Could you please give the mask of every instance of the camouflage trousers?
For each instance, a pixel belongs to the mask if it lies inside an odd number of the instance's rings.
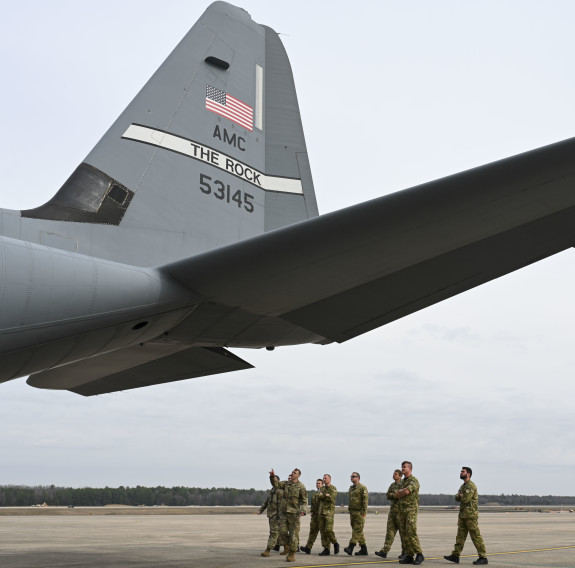
[[[336,543],[337,539],[334,532],[334,515],[324,516],[323,515],[319,517],[319,527],[321,534],[321,542],[323,547],[329,549],[331,543]]]
[[[417,533],[417,522],[418,510],[408,510],[406,511],[400,511],[398,514],[400,535],[403,539],[402,542],[404,549],[403,551],[410,556],[423,553],[420,544]]]
[[[271,550],[280,542],[278,541],[279,535],[279,520],[277,515],[268,518],[269,522],[269,536],[267,546],[267,548]]]
[[[307,542],[305,546],[310,549],[312,548],[315,541],[317,537],[319,530],[319,518],[317,514],[313,514],[311,518],[310,523],[310,527],[309,534]]]
[[[301,524],[301,517],[302,516],[298,515],[296,525],[296,551],[299,547],[299,543],[300,545],[299,539]]]
[[[365,521],[365,516],[363,516],[361,512],[357,511],[350,511],[350,522],[352,530],[352,535],[349,544],[354,544],[365,545],[366,543],[365,537],[363,532]]]
[[[387,527],[385,541],[384,545],[381,551],[387,553],[390,551],[392,545],[397,532],[399,531],[399,520],[397,512],[389,512],[387,522]],[[399,534],[401,542],[401,548],[402,554],[405,550],[405,548],[401,531],[400,530]]]
[[[458,520],[458,528],[455,545],[452,554],[459,557],[462,551],[468,534],[469,534],[476,549],[480,557],[486,557],[486,550],[479,528],[477,518],[467,518],[467,519],[459,517]]]
[[[288,547],[295,552],[299,546],[299,533],[301,522],[299,513],[283,513],[280,517],[279,527],[280,539],[279,544],[282,544]]]

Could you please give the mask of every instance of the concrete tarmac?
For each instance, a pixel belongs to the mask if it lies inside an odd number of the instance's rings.
[[[260,557],[268,537],[268,521],[264,515],[227,513],[200,515],[118,514],[110,510],[102,514],[42,514],[19,516],[0,516],[0,566],[7,568],[177,567],[226,568],[271,568],[283,566],[367,566],[396,564],[401,545],[396,539],[386,562],[373,554],[383,546],[387,514],[368,514],[365,530],[369,553],[367,557],[349,556],[343,552],[351,533],[348,514],[335,514],[335,530],[342,549],[338,556],[321,557],[317,555],[322,549],[318,539],[309,556],[298,552],[295,563],[286,564],[285,557],[274,551],[269,558]],[[510,512],[509,513],[480,513],[480,527],[487,547],[489,564],[492,568],[527,567],[575,568],[575,515],[567,512],[542,513]],[[456,533],[457,511],[420,511],[418,529],[426,565],[452,566],[442,556],[451,553]],[[459,565],[470,565],[478,557],[469,538]],[[308,539],[309,517],[304,517],[301,530],[302,545]]]

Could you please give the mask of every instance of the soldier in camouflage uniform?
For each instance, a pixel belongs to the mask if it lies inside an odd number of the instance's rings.
[[[283,492],[281,489],[273,487],[272,488],[266,500],[259,510],[258,515],[262,513],[267,509],[267,515],[269,523],[269,527],[270,531],[266,549],[260,555],[268,558],[272,549],[280,549],[276,545],[280,544],[278,540],[279,534],[279,517]],[[276,476],[278,483],[280,478]]]
[[[400,535],[403,536],[403,543],[404,549],[406,556],[399,561],[400,564],[412,564],[419,565],[424,562],[424,558],[417,534],[417,519],[419,504],[419,492],[420,486],[418,480],[412,474],[412,463],[405,460],[402,464],[402,472],[404,479],[401,484],[401,488],[395,493],[395,497],[399,500],[399,527]]]
[[[301,523],[301,516],[297,518],[296,529],[296,548],[295,552],[299,552],[300,550],[299,542]],[[288,553],[287,548],[288,547],[284,546],[284,552],[280,553],[283,555]],[[292,475],[291,473],[288,477],[288,481],[292,481]],[[306,500],[306,509],[307,507],[307,498]]]
[[[337,488],[331,484],[331,475],[326,473],[323,477],[323,487],[320,489],[318,497],[319,503],[319,526],[321,534],[322,545],[324,549],[319,555],[326,556],[330,554],[330,544],[333,543],[334,547],[334,554],[338,554],[340,548],[333,529],[334,523],[335,505],[337,494]]]
[[[478,525],[478,493],[476,485],[470,480],[472,473],[471,468],[464,466],[461,471],[460,478],[463,483],[454,499],[460,503],[458,521],[458,529],[455,545],[452,554],[443,558],[455,563],[459,563],[459,558],[463,549],[468,533],[469,534],[480,558],[473,562],[474,565],[487,565],[486,549]]]
[[[295,553],[298,547],[299,541],[299,518],[307,513],[307,492],[305,486],[298,480],[302,472],[296,467],[292,472],[290,479],[283,482],[278,480],[273,469],[270,472],[270,481],[273,487],[283,489],[283,497],[280,510],[280,525],[279,527],[280,537],[287,546],[288,555],[286,559],[289,563],[295,561]]]
[[[317,491],[313,494],[311,499],[310,514],[311,514],[309,536],[306,545],[299,549],[309,555],[319,532],[319,518],[318,514],[319,508],[319,502],[318,497],[319,491],[323,485],[323,480],[319,478],[316,481],[316,487]]]
[[[399,500],[395,497],[395,493],[401,489],[401,483],[402,473],[400,469],[395,469],[393,475],[393,483],[390,485],[386,494],[387,499],[391,502],[390,509],[388,514],[386,536],[384,545],[380,551],[376,551],[375,554],[385,559],[393,543],[395,536],[399,529],[399,519],[398,515],[399,509]],[[400,560],[405,554],[405,550],[403,542],[403,538],[400,531],[400,537],[402,545],[402,552],[400,556]]]
[[[365,537],[363,531],[368,503],[368,492],[366,487],[359,482],[360,476],[358,472],[353,472],[351,476],[352,484],[349,489],[349,506],[350,522],[352,529],[352,535],[348,546],[343,549],[349,555],[351,555],[356,544],[360,545],[360,551],[356,552],[355,555],[363,556],[368,554]]]

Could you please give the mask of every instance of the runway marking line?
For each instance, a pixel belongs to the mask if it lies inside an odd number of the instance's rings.
[[[309,565],[305,565],[305,568],[326,568],[336,566],[345,566],[387,563],[396,563],[400,562],[396,559],[383,560],[348,562],[333,564]],[[568,546],[523,550],[517,551],[499,552],[489,553],[485,556],[488,556],[518,554],[539,552],[546,551],[554,551],[559,550],[574,549],[575,545],[570,545]],[[426,560],[443,560],[443,557],[426,557]],[[473,555],[463,555],[459,558],[468,558],[478,556],[475,554]]]

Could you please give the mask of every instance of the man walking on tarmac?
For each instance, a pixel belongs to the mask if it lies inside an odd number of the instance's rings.
[[[270,482],[274,488],[278,488],[283,490],[283,498],[281,503],[280,516],[280,524],[279,528],[280,538],[287,547],[288,553],[286,559],[289,563],[295,561],[295,553],[298,547],[299,529],[299,518],[306,514],[307,506],[307,492],[305,486],[299,480],[302,471],[296,468],[292,472],[289,481],[278,481],[273,468],[270,472]]]
[[[420,487],[419,482],[412,473],[412,463],[408,461],[404,461],[401,468],[404,479],[401,485],[401,489],[396,492],[395,496],[399,501],[399,531],[403,538],[406,556],[398,562],[401,564],[412,564],[419,565],[423,563],[424,558],[417,534],[417,518],[419,506],[419,491]]]
[[[316,493],[312,495],[310,509],[310,515],[311,513],[309,536],[305,546],[300,547],[301,551],[309,555],[319,532],[319,501],[318,497],[320,489],[323,487],[323,480],[318,478],[316,481]]]
[[[337,488],[331,484],[331,474],[325,474],[323,477],[324,486],[320,489],[318,497],[319,501],[319,526],[321,534],[322,545],[324,548],[320,555],[325,556],[330,555],[330,543],[334,545],[334,554],[338,554],[340,547],[334,532],[334,523],[335,505],[337,494]]]
[[[401,470],[397,469],[393,471],[393,483],[390,485],[386,494],[387,498],[391,503],[387,521],[387,527],[385,541],[384,545],[381,550],[375,552],[376,555],[382,558],[387,558],[387,554],[390,550],[397,532],[399,529],[399,500],[395,497],[395,493],[401,489],[401,484],[402,474]],[[400,559],[405,556],[403,540],[403,537],[400,531],[401,549]]]
[[[348,546],[343,549],[348,555],[352,555],[354,547],[358,544],[360,545],[360,550],[354,554],[360,556],[368,555],[365,537],[363,530],[367,513],[368,499],[368,492],[366,486],[360,483],[360,474],[354,471],[351,475],[351,480],[352,484],[349,489],[349,504],[348,509],[350,516],[350,522],[352,529],[352,535]]]
[[[487,565],[486,549],[478,525],[478,494],[477,487],[471,480],[472,471],[470,467],[463,466],[459,478],[464,481],[454,499],[460,503],[458,522],[458,528],[455,545],[452,554],[448,556],[444,556],[445,559],[455,563],[459,563],[459,558],[462,551],[468,534],[470,535],[473,543],[480,557],[472,563],[475,565]]]
[[[267,508],[267,515],[269,522],[269,536],[266,549],[260,555],[264,557],[270,557],[270,550],[279,550],[279,545],[278,541],[279,535],[279,518],[283,491],[272,487],[266,500],[259,510],[258,515],[265,511]],[[280,478],[276,476],[278,483]]]

